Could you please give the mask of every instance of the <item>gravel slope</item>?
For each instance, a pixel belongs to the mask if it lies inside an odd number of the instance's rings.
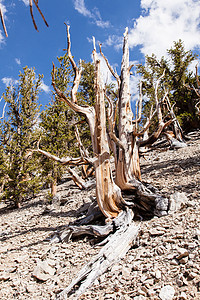
[[[142,174],[143,180],[151,183],[159,189],[162,194],[169,196],[175,193],[181,193],[184,200],[181,210],[164,217],[141,221],[141,233],[138,241],[138,245],[131,249],[123,260],[119,264],[112,267],[110,271],[100,277],[95,283],[80,299],[133,299],[137,300],[148,299],[200,299],[200,169],[200,132],[192,134],[187,148],[165,151],[158,149],[147,153],[141,158]],[[57,293],[67,286],[78,271],[95,254],[100,250],[93,247],[95,240],[87,237],[67,243],[51,244],[45,240],[52,232],[57,230],[62,226],[72,222],[85,213],[88,206],[95,194],[94,188],[89,191],[81,191],[76,188],[72,181],[68,180],[59,186],[59,196],[61,200],[61,205],[55,204],[47,205],[45,198],[46,191],[42,191],[38,197],[24,204],[21,210],[8,209],[4,203],[0,203],[0,299],[36,299],[55,299]]]

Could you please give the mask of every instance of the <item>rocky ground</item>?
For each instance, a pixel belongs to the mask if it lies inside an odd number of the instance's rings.
[[[188,147],[176,150],[166,150],[161,148],[147,153],[141,158],[142,174],[143,180],[152,184],[158,188],[163,195],[181,198],[181,208],[167,216],[160,218],[155,217],[149,220],[141,220],[141,231],[137,244],[127,254],[125,258],[115,265],[105,274],[100,277],[94,284],[80,299],[133,299],[137,300],[150,299],[200,299],[200,168],[200,133],[196,132],[190,135],[192,139],[188,141]],[[100,250],[94,246],[96,242],[94,238],[85,237],[65,243],[50,244],[46,238],[53,232],[59,230],[62,226],[74,221],[85,213],[95,194],[94,188],[89,191],[81,191],[75,187],[71,180],[67,180],[59,186],[60,204],[48,204],[45,195],[47,191],[42,191],[38,197],[24,204],[20,210],[9,209],[4,203],[0,203],[0,222],[1,226],[0,237],[0,299],[4,300],[19,299],[55,299],[57,293],[70,284],[71,280],[86,262]]]

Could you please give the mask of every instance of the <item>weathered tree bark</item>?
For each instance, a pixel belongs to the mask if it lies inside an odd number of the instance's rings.
[[[81,68],[79,69],[76,65],[71,53],[71,44],[69,30],[69,26],[67,26],[68,47],[67,52],[75,73],[73,86],[71,93],[71,101],[55,86],[54,75],[53,77],[52,84],[59,99],[66,102],[72,109],[78,113],[86,115],[90,129],[93,151],[95,156],[94,163],[96,182],[96,197],[99,207],[105,216],[109,218],[116,217],[121,210],[120,206],[122,198],[120,188],[116,185],[112,176],[112,172],[110,162],[110,152],[107,138],[106,125],[105,103],[103,86],[102,86],[100,74],[100,61],[97,59],[95,46],[93,53],[95,64],[95,79],[96,101],[95,107],[82,107],[78,105],[76,96],[81,76]]]
[[[51,193],[52,197],[55,197],[57,192],[57,179],[54,178],[54,181],[53,179],[50,186],[51,188]]]
[[[130,89],[129,85],[130,77],[129,54],[128,37],[128,29],[127,27],[124,36],[123,57],[122,59],[119,92],[119,102],[118,106],[119,110],[119,127],[118,125],[119,138],[125,149],[119,148],[118,159],[116,167],[116,183],[122,190],[126,190],[135,189],[130,182],[135,178],[141,180],[141,176],[139,160],[139,155],[136,137],[133,134],[133,115],[130,104]]]
[[[138,114],[133,122],[133,114],[131,110],[130,101],[129,78],[130,74],[128,40],[128,30],[125,29],[123,55],[120,78],[113,70],[105,57],[104,57],[111,72],[118,82],[118,124],[116,124],[116,118],[112,103],[105,93],[101,79],[100,68],[100,62],[97,58],[95,43],[93,54],[95,66],[95,90],[96,100],[95,107],[79,107],[76,96],[81,76],[81,70],[76,65],[71,54],[71,46],[69,30],[69,26],[67,26],[68,47],[67,52],[75,73],[73,86],[70,100],[56,87],[53,74],[52,84],[59,99],[66,102],[75,111],[86,116],[90,128],[94,157],[92,160],[94,165],[96,180],[96,198],[99,208],[104,215],[108,218],[109,222],[105,226],[86,225],[90,218],[88,215],[82,221],[81,226],[70,225],[63,231],[55,236],[52,240],[67,240],[72,237],[87,234],[96,236],[108,236],[103,243],[107,243],[93,259],[87,264],[83,268],[69,286],[60,293],[58,299],[66,299],[78,283],[79,285],[78,289],[75,293],[75,297],[79,297],[91,284],[113,264],[122,257],[124,256],[138,235],[139,227],[134,224],[133,219],[133,210],[127,207],[134,208],[134,203],[143,210],[158,216],[165,215],[168,209],[168,199],[160,196],[154,188],[141,182],[141,177],[139,159],[139,147],[147,145],[158,138],[164,128],[168,126],[172,121],[164,122],[162,117],[161,106],[162,99],[159,101],[157,97],[157,90],[161,77],[157,82],[155,98],[156,108],[154,114],[157,113],[158,123],[157,130],[145,141],[140,139],[146,130],[148,130],[153,113],[151,115],[144,129],[139,132],[138,123],[141,119],[141,112],[142,100],[140,97]],[[116,180],[113,179],[110,160],[110,150],[109,145],[111,145],[115,160]],[[108,129],[110,138],[113,143],[109,143],[107,136],[105,104],[105,96],[109,101],[108,116]],[[126,202],[122,197],[121,190],[132,193],[132,201]],[[87,155],[83,149],[81,156],[83,161]],[[115,131],[116,126],[118,126],[118,135]]]
[[[110,118],[109,123],[109,133],[110,137],[115,144],[116,149],[113,151],[115,158],[115,166],[116,176],[115,181],[122,191],[133,192],[133,202],[137,197],[137,202],[141,202],[142,207],[145,208],[150,209],[153,215],[155,213],[159,215],[166,214],[168,207],[168,200],[160,196],[150,189],[146,187],[141,181],[141,177],[139,157],[139,147],[150,145],[158,139],[164,128],[171,124],[172,120],[165,122],[163,120],[161,108],[161,104],[166,96],[166,94],[163,99],[159,100],[157,91],[161,80],[164,76],[164,74],[160,77],[156,83],[155,92],[155,112],[151,114],[149,120],[140,132],[138,128],[138,123],[141,119],[142,99],[141,92],[138,104],[138,112],[134,121],[133,118],[133,114],[131,110],[130,99],[130,89],[129,84],[131,67],[129,63],[128,29],[126,29],[124,36],[123,57],[121,67],[121,75],[119,76],[114,71],[103,54],[100,46],[100,51],[106,62],[112,74],[116,78],[118,85],[118,115],[119,119],[118,124],[113,124],[112,115],[113,108],[109,108],[109,114]],[[158,124],[157,129],[148,139],[141,139],[150,126],[151,118],[157,113]],[[117,135],[114,130],[114,129],[117,125]],[[111,100],[109,100],[110,106],[112,106]],[[126,203],[122,199],[122,203]]]
[[[127,211],[122,211],[113,221],[114,227],[118,229],[115,233],[106,240],[107,242],[105,246],[101,248],[100,252],[87,263],[79,272],[76,277],[69,286],[65,289],[58,295],[57,299],[67,299],[75,285],[80,284],[74,295],[76,299],[84,293],[86,289],[90,287],[96,279],[104,273],[114,264],[124,257],[125,255],[134,243],[138,235],[139,231],[139,225],[137,225],[132,221],[133,217],[133,212],[129,209],[125,210]],[[109,225],[112,227],[112,224]],[[110,232],[110,230],[107,231]]]
[[[96,188],[96,192],[97,202],[100,208],[104,214],[108,217],[116,217],[120,210],[120,205],[122,197],[121,192],[119,188],[115,183],[112,174],[111,166],[110,161],[110,151],[108,142],[107,138],[106,125],[106,118],[105,105],[104,92],[103,85],[101,81],[100,66],[100,62],[101,61],[97,60],[95,46],[93,53],[95,65],[95,84],[96,98],[95,109],[96,113],[95,128],[94,132],[96,143],[96,147],[94,148],[94,152],[97,157],[95,164]]]

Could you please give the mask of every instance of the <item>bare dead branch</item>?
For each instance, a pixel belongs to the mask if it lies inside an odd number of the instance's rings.
[[[67,170],[71,175],[73,180],[77,186],[81,189],[87,189],[88,185],[87,186],[87,182],[86,182],[77,174],[75,170],[69,167],[68,166]]]
[[[71,46],[70,31],[69,33],[70,26],[66,24],[65,23],[67,30],[67,43],[68,45],[67,50],[68,56],[74,71],[74,77],[73,86],[71,92],[71,96],[72,102],[77,103],[77,99],[76,96],[77,92],[81,77],[82,69],[81,60],[80,63],[80,70],[77,66],[75,62],[71,53]]]
[[[117,81],[118,85],[118,89],[120,87],[121,81],[119,76],[113,69],[109,63],[108,60],[103,53],[101,47],[103,45],[99,44],[100,52],[105,61],[107,66],[111,73]]]
[[[2,113],[2,117],[1,115],[0,119],[3,119],[5,114],[5,110],[6,108],[7,102],[5,102]],[[2,99],[1,97],[0,101],[0,103]]]
[[[162,113],[160,105],[160,102],[158,100],[158,88],[162,78],[165,76],[165,70],[164,70],[162,75],[159,78],[156,83],[155,92],[155,101],[157,113],[159,125],[162,121],[163,123],[162,117]]]
[[[173,122],[175,121],[172,119],[166,122],[167,123],[162,122],[158,127],[156,131],[146,140],[139,140],[138,143],[140,147],[143,147],[148,145],[152,145],[158,138],[164,129],[168,126]]]
[[[6,35],[7,38],[8,36],[8,35],[5,23],[2,10],[0,7],[0,13],[1,21],[5,35]]]
[[[79,106],[76,102],[72,101],[69,100],[68,97],[66,97],[64,93],[59,90],[56,86],[55,81],[55,66],[53,62],[52,82],[52,85],[56,93],[60,100],[61,100],[67,103],[70,107],[71,108],[78,113],[81,113],[87,115],[89,111],[90,108],[91,110],[91,107],[85,107]]]
[[[38,5],[38,0],[36,1],[37,0],[33,0],[37,9],[38,9],[38,11],[40,14],[43,20],[47,27],[49,27],[49,26],[45,18]]]
[[[77,141],[79,145],[79,147],[80,153],[82,158],[86,157],[89,158],[89,156],[88,151],[87,151],[82,143],[79,132],[77,125],[75,125],[75,134]]]
[[[133,223],[131,219],[132,215],[131,216],[132,211],[130,209],[130,219],[129,216],[118,224],[117,223],[117,217],[114,226],[116,227],[120,225],[120,229],[115,232],[109,239],[106,239],[106,244],[95,257],[92,258],[90,262],[83,267],[79,272],[76,278],[72,281],[70,285],[66,288],[58,295],[58,299],[67,299],[68,295],[73,288],[78,285],[78,289],[76,291],[74,296],[77,299],[84,293],[87,288],[89,288],[96,279],[105,272],[117,261],[125,256],[125,255],[135,241],[140,229],[140,226]],[[107,225],[101,228],[100,236],[102,231],[105,236],[105,232],[108,234],[112,229],[112,224],[109,224],[109,228]],[[91,228],[91,225],[90,228],[86,227],[86,228],[93,232],[93,234],[99,235],[99,229],[97,232],[95,227]],[[128,212],[121,212],[119,215],[120,219]],[[81,229],[86,229],[83,226]]]
[[[128,67],[130,68],[128,70],[130,74],[131,70],[134,66],[134,64],[132,64]]]
[[[53,160],[62,164],[62,165],[75,166],[80,165],[78,166],[89,164],[93,165],[94,164],[96,159],[84,157],[79,157],[75,158],[71,157],[59,158],[58,156],[54,155],[47,151],[43,150],[39,148],[39,140],[37,143],[37,148],[35,149],[27,149],[27,153],[26,158],[33,154],[33,152],[37,152],[41,154],[42,154],[48,158]]]
[[[38,30],[34,17],[33,13],[33,9],[32,0],[29,0],[29,2],[30,12],[33,24],[36,31],[38,31]]]
[[[38,31],[38,27],[37,27],[33,13],[33,5],[32,0],[29,0],[30,13],[31,15],[32,20],[34,27],[36,30],[37,31]],[[36,7],[44,22],[47,27],[49,27],[49,26],[43,14],[38,5],[38,0],[36,1],[37,0],[33,0]]]
[[[200,83],[198,75],[198,65],[197,63],[195,67],[196,71],[196,79],[198,87],[199,89],[200,87]]]
[[[195,89],[194,85],[192,85],[192,88],[195,92],[198,97],[199,98],[200,98],[200,94],[196,88]]]
[[[109,133],[108,131],[110,137],[112,141],[122,149],[125,151],[125,146],[123,144],[116,135],[114,131],[115,121],[113,119],[113,112],[114,114],[113,108],[113,104],[110,98],[105,94],[106,99],[108,100],[110,113],[109,113],[108,117],[109,131]]]
[[[38,30],[38,28],[34,17],[33,10],[33,4],[32,0],[29,0],[29,5],[30,13],[34,27],[37,32]],[[38,2],[40,1],[36,0],[33,0],[36,7],[44,22],[47,27],[49,27],[49,26],[40,8],[39,7]],[[0,15],[1,21],[5,35],[6,35],[7,38],[8,36],[8,35],[4,19],[1,7],[0,10]]]
[[[173,108],[175,104],[173,105],[171,105],[170,101],[168,96],[166,96],[166,100],[168,107],[171,118],[174,119],[174,128],[176,139],[181,140],[179,141],[183,141],[182,136],[183,136],[183,132],[179,122],[178,119],[177,119],[175,114]]]
[[[150,115],[147,119],[146,122],[143,127],[141,131],[137,133],[136,132],[136,136],[143,136],[145,132],[149,129],[152,124],[151,119],[152,121],[152,119],[155,115],[157,111],[155,109],[154,112],[152,112],[153,106],[151,108]]]
[[[136,117],[134,121],[133,119],[133,123],[135,123],[135,131],[137,131],[138,125],[138,124],[141,120],[142,112],[142,100],[143,102],[142,93],[142,79],[140,82],[139,96],[139,100],[136,103]]]
[[[69,33],[70,26],[65,23],[64,24],[66,25],[67,33],[67,50],[68,56],[72,65],[73,69],[74,69],[74,73],[76,73],[77,69],[76,63],[75,62],[71,53],[71,46],[70,31]]]
[[[200,100],[195,106],[195,107],[197,110],[198,115],[200,115],[200,110],[198,106],[200,104]]]

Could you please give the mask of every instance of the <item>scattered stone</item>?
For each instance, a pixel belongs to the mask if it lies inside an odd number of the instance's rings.
[[[44,281],[45,281],[52,277],[55,273],[55,269],[50,266],[47,262],[48,261],[42,261],[44,262],[39,261],[37,264],[37,265],[33,272],[33,276],[39,280]]]
[[[35,286],[33,285],[27,284],[26,286],[26,290],[27,292],[32,294],[34,292],[35,288]]]
[[[158,187],[162,194],[168,197],[175,192],[182,192],[190,199],[180,205],[186,209],[180,210],[161,218],[144,219],[141,223],[141,234],[139,247],[130,249],[125,258],[113,267],[99,279],[95,281],[94,285],[83,295],[82,299],[95,300],[105,300],[105,294],[107,299],[126,300],[156,300],[160,299],[159,294],[163,285],[172,285],[176,292],[172,300],[195,300],[200,299],[200,230],[199,226],[200,220],[200,184],[199,160],[200,146],[200,138],[197,144],[196,140],[187,148],[177,151],[156,151],[156,154],[151,151],[145,153],[145,160],[141,157],[144,163],[141,169],[143,173],[142,176],[145,181]],[[52,244],[44,240],[55,231],[77,220],[77,218],[84,214],[91,203],[90,194],[93,198],[96,192],[92,189],[86,192],[80,190],[69,180],[58,185],[58,194],[61,191],[63,201],[61,206],[48,205],[49,209],[42,215],[46,205],[43,201],[44,197],[33,198],[24,203],[23,210],[12,210],[7,208],[5,203],[0,202],[0,223],[1,227],[0,240],[0,299],[33,299],[42,300],[55,299],[57,294],[70,284],[84,264],[95,254],[99,252],[100,247],[93,247],[97,241],[89,238],[83,238],[75,239],[67,243]],[[45,261],[53,270],[52,275],[40,269],[37,281],[33,274],[38,261]],[[187,256],[177,259],[180,254],[177,248],[181,248],[189,252]],[[153,159],[159,155],[159,162]],[[47,191],[41,191],[44,195]]]
[[[6,280],[10,279],[10,275],[8,273],[4,272],[3,272],[1,273],[0,274],[0,281],[8,281]]]
[[[174,288],[170,285],[165,285],[167,286],[164,286],[161,290],[159,294],[160,299],[163,300],[172,300],[174,296],[175,292]]]
[[[170,264],[175,266],[179,265],[179,264],[178,260],[174,259],[173,258],[170,262]]]
[[[188,299],[186,293],[185,292],[181,292],[180,297],[179,295],[179,300],[187,300]]]
[[[166,231],[162,228],[154,228],[149,231],[152,237],[153,236],[159,236],[163,235]]]
[[[161,278],[161,271],[160,270],[156,270],[154,274],[156,275],[154,275],[156,279],[160,280]]]
[[[200,239],[200,230],[198,229],[196,229],[196,236],[199,241]]]
[[[173,213],[181,209],[185,206],[188,201],[188,199],[185,193],[184,192],[180,193],[181,192],[175,192],[174,194],[170,196],[170,204],[169,213]]]
[[[154,296],[155,296],[156,292],[154,289],[149,289],[147,293],[151,300]]]
[[[188,250],[183,248],[177,248],[178,255],[175,257],[179,260],[181,260],[183,258],[188,256],[189,254]]]
[[[194,272],[190,272],[188,276],[189,279],[193,279],[197,277],[199,275]]]
[[[8,250],[8,246],[1,246],[0,249],[0,254],[5,252],[5,254]]]
[[[135,300],[146,300],[148,298],[144,297],[146,296],[140,295],[133,298]]]
[[[125,267],[123,267],[122,270],[122,276],[125,280],[126,279],[130,278],[131,272],[131,268]]]
[[[28,259],[28,255],[21,255],[23,256],[19,256],[15,258],[15,260],[16,262],[21,263],[27,260]]]
[[[184,257],[179,260],[180,263],[182,264],[186,264],[188,261],[188,256],[186,257]]]

